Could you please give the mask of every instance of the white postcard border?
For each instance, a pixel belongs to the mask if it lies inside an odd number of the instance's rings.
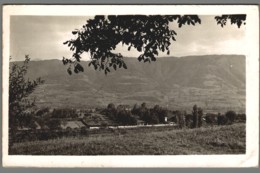
[[[22,167],[257,167],[259,158],[259,21],[258,6],[250,5],[73,5],[8,5],[3,7],[3,71],[2,75],[3,79],[2,94],[2,107],[3,147],[3,166]],[[236,155],[215,155],[161,156],[24,156],[8,155],[8,92],[9,56],[10,16],[15,15],[34,15],[49,16],[53,15],[58,16],[90,16],[100,14],[104,15],[113,14],[161,14],[187,14],[210,15],[233,14],[247,14],[246,29],[246,41],[245,46],[248,50],[246,56],[246,113],[247,117],[246,128],[246,154]]]

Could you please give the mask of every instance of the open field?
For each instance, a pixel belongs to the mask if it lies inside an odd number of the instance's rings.
[[[236,124],[224,126],[205,127],[197,129],[172,129],[166,128],[163,130],[157,130],[156,128],[134,129],[136,130],[130,129],[115,130],[110,133],[102,133],[85,137],[72,137],[56,139],[45,141],[38,141],[19,143],[15,143],[10,150],[10,155],[169,155],[214,154],[244,154],[246,150],[246,144],[245,140],[246,136],[245,128],[245,124]]]

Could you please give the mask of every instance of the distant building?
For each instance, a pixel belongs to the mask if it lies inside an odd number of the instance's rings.
[[[167,122],[168,118],[166,117],[164,117],[164,122]]]
[[[28,127],[18,127],[17,130],[23,131],[32,130],[32,128]],[[36,122],[34,122],[35,125],[35,129],[38,130],[42,129],[40,125]]]
[[[145,122],[142,120],[137,120],[137,125],[145,125]]]
[[[61,126],[62,129],[68,129],[66,128],[76,129],[84,127],[87,127],[80,121],[66,121],[62,123]]]
[[[127,105],[118,105],[117,108],[118,109],[129,111],[133,110],[132,109],[131,106]]]
[[[41,129],[41,126],[36,122],[35,121],[36,129],[39,130]]]

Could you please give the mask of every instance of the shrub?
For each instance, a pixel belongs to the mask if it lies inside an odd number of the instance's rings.
[[[52,119],[52,121],[51,119],[47,125],[48,125],[48,126],[51,130],[55,130],[60,129],[61,123],[61,121],[57,119]]]
[[[179,128],[183,128],[185,124],[185,119],[184,112],[180,111],[177,110],[176,112],[176,116],[177,124]]]
[[[133,115],[132,117],[131,111],[123,110],[121,110],[117,112],[116,119],[117,122],[124,125],[136,125],[137,123],[137,121],[135,117]]]
[[[241,122],[245,123],[246,121],[246,114],[242,113],[243,114],[237,114],[236,119],[237,122]]]
[[[205,117],[207,125],[208,124],[213,125],[217,123],[217,114],[207,113]]]
[[[227,124],[227,120],[226,116],[222,115],[219,113],[217,117],[217,121],[218,125],[223,125]]]
[[[233,111],[227,111],[225,115],[227,119],[229,124],[233,124],[234,121],[236,117],[236,113]]]
[[[151,115],[152,114],[158,118],[158,123],[165,123],[165,116],[166,118],[168,114],[168,110],[163,108],[158,105],[155,105],[153,109],[151,109],[150,113],[151,111]]]
[[[198,109],[196,103],[193,107],[193,113],[192,111],[193,117],[193,128],[197,128],[198,126]]]
[[[113,109],[115,109],[116,108],[114,104],[113,103],[109,103],[107,107],[108,110]]]
[[[201,127],[202,125],[202,119],[203,113],[203,109],[199,107],[198,110],[198,127]]]
[[[185,117],[185,123],[186,127],[191,128],[192,128],[193,124],[193,115],[189,114],[186,114]]]

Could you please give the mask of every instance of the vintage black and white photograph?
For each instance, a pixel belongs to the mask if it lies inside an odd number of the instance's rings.
[[[70,156],[77,156],[77,160],[86,157],[87,162],[73,161],[70,166],[96,166],[100,165],[111,166],[179,166],[184,166],[186,162],[193,159],[187,166],[219,166],[223,162],[223,166],[258,166],[258,96],[259,84],[258,54],[259,48],[258,35],[258,8],[253,6],[185,6],[113,6],[16,6],[4,7],[4,22],[3,91],[3,150],[6,165],[23,166],[23,157],[33,161],[24,165],[37,166],[67,166]],[[105,156],[112,157],[111,162],[99,160]],[[38,156],[46,156],[44,162],[36,161]],[[20,158],[20,163],[15,163],[15,157]],[[150,159],[161,159],[157,164]],[[180,158],[175,165],[171,160]],[[59,156],[59,162],[51,156]],[[47,156],[54,161],[49,164]],[[142,160],[140,165],[135,161]],[[63,158],[68,160],[62,164]],[[124,165],[124,158],[128,163]],[[116,164],[117,159],[120,163]]]

